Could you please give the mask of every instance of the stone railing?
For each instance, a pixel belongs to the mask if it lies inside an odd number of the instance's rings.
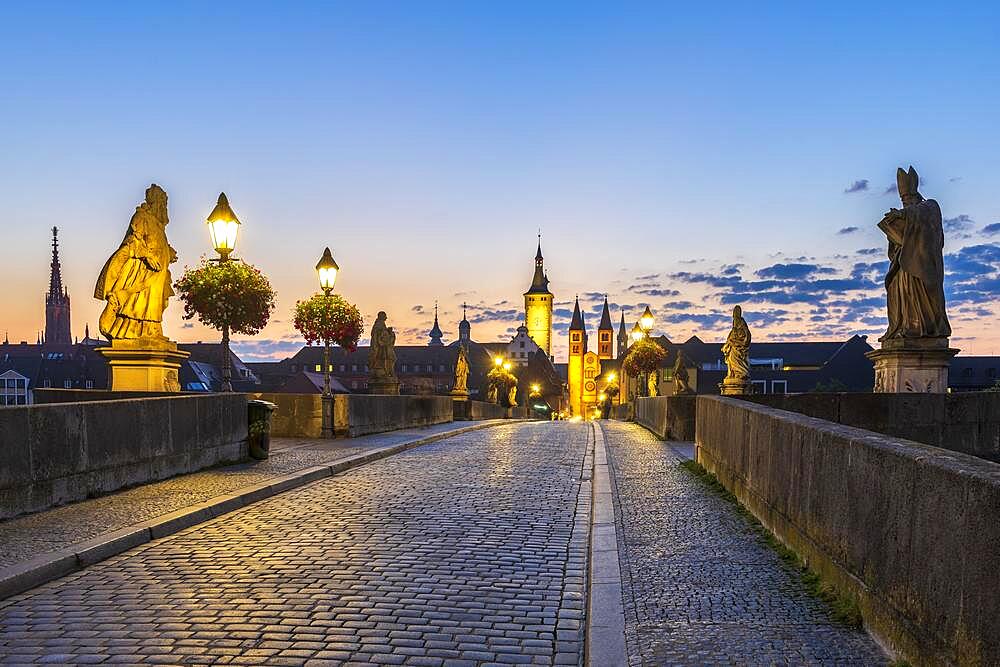
[[[506,417],[506,409],[498,404],[480,401],[466,400],[454,400],[454,420],[459,421],[473,421],[489,419],[502,419]]]
[[[448,396],[406,396],[351,394],[339,394],[334,396],[334,432],[337,436],[355,437],[363,435],[454,421],[453,399]],[[278,406],[272,416],[272,435],[279,437],[294,437],[319,438],[322,434],[322,397],[318,394],[254,393],[249,396],[274,403]]]
[[[215,465],[247,458],[247,400],[244,394],[204,394],[115,400],[54,403],[0,408],[0,518],[10,517]]]
[[[765,526],[841,592],[857,597],[868,629],[914,664],[1000,664],[1000,596],[996,592],[1000,565],[1000,465],[968,455],[730,398],[700,395],[697,410],[696,455],[699,462],[719,479]]]
[[[695,435],[696,395],[678,395],[675,396],[642,397],[635,399],[635,421],[648,429],[660,438],[679,441],[694,441]]]
[[[740,398],[765,405],[892,436],[911,440],[1000,462],[1000,392],[972,392],[951,394],[926,394],[904,393],[887,394],[841,393],[814,393],[787,395],[753,395]]]

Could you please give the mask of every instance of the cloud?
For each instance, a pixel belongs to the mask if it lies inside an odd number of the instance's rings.
[[[754,274],[762,278],[787,279],[801,279],[816,274],[826,274],[835,273],[834,269],[814,264],[795,263],[783,264],[778,263],[758,270]]]
[[[869,190],[869,179],[861,179],[853,182],[849,187],[844,190],[845,194],[867,191]]]
[[[859,227],[855,226],[849,226],[840,229],[837,233],[839,235],[847,235],[859,231]]]
[[[982,228],[981,233],[985,235],[992,236],[997,235],[1000,231],[1000,222],[989,224]]]
[[[645,296],[660,297],[670,297],[679,296],[680,294],[679,290],[669,289],[646,289],[642,290],[637,290],[637,293]]]
[[[882,195],[888,195],[894,193],[898,191],[897,184],[894,183],[888,186],[883,190]]]
[[[418,314],[422,314],[424,312],[424,308],[423,306],[418,304],[419,305],[414,305],[411,309],[411,311]]]
[[[945,218],[943,221],[943,227],[945,231],[954,234],[965,232],[973,227],[975,223],[968,214],[961,214],[951,218]]]
[[[960,181],[964,178],[962,176],[958,176],[956,177],[952,177],[947,180],[952,183]]]
[[[636,280],[641,281],[656,280],[660,275],[655,273],[654,274],[650,274],[636,277]]]
[[[879,254],[884,251],[880,248],[864,248],[856,251],[856,254],[861,255],[874,255]]]
[[[739,275],[741,268],[745,267],[745,264],[739,263],[734,264],[723,265],[721,269],[722,275],[728,276]]]

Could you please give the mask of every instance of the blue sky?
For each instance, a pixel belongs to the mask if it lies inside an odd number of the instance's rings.
[[[11,339],[33,339],[42,322],[40,296],[47,284],[47,227],[60,225],[76,333],[95,320],[101,304],[90,297],[96,273],[117,244],[146,184],[157,181],[170,194],[170,239],[181,255],[175,274],[209,249],[203,221],[222,189],[244,221],[238,253],[270,275],[280,295],[276,320],[244,352],[278,356],[298,346],[287,311],[316,288],[312,267],[327,244],[344,269],[338,286],[370,319],[384,308],[408,342],[423,341],[434,299],[441,300],[444,331],[453,336],[463,299],[473,304],[477,339],[492,340],[517,324],[539,227],[559,311],[578,293],[591,308],[603,292],[626,308],[651,303],[669,337],[723,338],[726,309],[739,300],[762,339],[834,338],[881,329],[877,266],[884,240],[873,225],[898,199],[885,192],[898,165],[914,164],[951,223],[948,231],[955,337],[965,351],[1000,352],[984,323],[993,321],[996,270],[997,166],[1000,153],[1000,10],[995,3],[770,3],[358,3],[241,3],[27,4],[0,8],[0,220],[6,240],[0,258],[17,281],[1,302]],[[168,310],[166,329],[175,339],[210,339],[218,335],[182,320],[178,303]]]

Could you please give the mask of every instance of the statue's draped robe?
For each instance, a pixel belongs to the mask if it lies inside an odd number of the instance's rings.
[[[744,319],[740,317],[735,320],[732,328],[722,349],[728,369],[726,379],[733,379],[744,380],[749,377],[750,372],[749,359],[749,349],[751,341],[750,331]]]
[[[394,378],[395,355],[394,348],[394,336],[383,321],[376,321],[371,332],[371,344],[369,352],[369,369],[373,378]]]
[[[128,232],[120,247],[107,261],[98,279],[95,294],[95,298],[106,299],[112,296],[117,300],[117,308],[109,301],[100,318],[99,329],[109,339],[132,339],[162,336],[162,314],[168,298],[173,294],[168,266],[174,258],[166,237],[164,224],[146,206],[142,206],[133,215]]]
[[[943,285],[943,251],[944,239],[940,208],[935,200],[925,200],[920,203],[904,207],[901,218],[881,222],[879,226],[888,237],[890,266],[885,282],[887,292],[888,328],[882,340],[897,338],[929,338],[950,336],[951,330],[946,312]]]

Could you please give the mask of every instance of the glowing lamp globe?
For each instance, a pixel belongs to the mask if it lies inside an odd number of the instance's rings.
[[[220,193],[217,203],[207,219],[209,229],[213,246],[223,259],[227,259],[229,255],[235,248],[240,222],[236,215],[231,208],[225,193]]]
[[[636,343],[643,339],[644,335],[645,335],[642,329],[638,323],[636,323],[631,331],[631,337],[634,343]]]
[[[333,290],[337,277],[339,271],[339,267],[333,258],[329,247],[326,247],[322,257],[316,266],[317,271],[321,288],[325,293]]]
[[[640,318],[639,323],[642,331],[648,334],[652,330],[654,323],[654,317],[648,305]]]
[[[607,378],[609,382],[611,382],[615,381],[616,377],[616,373],[612,371],[608,373]]]
[[[494,358],[494,364],[497,368],[503,365],[503,358],[498,356]]]
[[[512,366],[510,362],[505,362],[503,365],[504,370],[509,371],[511,370]]]

